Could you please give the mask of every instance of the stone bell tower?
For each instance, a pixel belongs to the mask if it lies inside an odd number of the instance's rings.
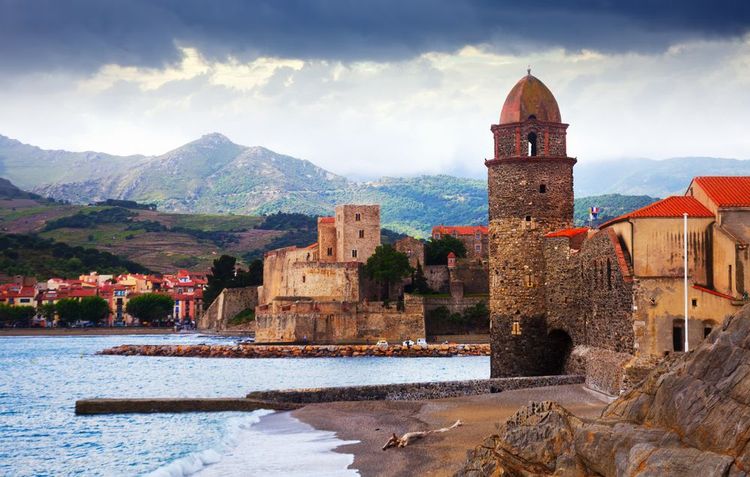
[[[490,127],[494,137],[494,159],[485,161],[488,171],[489,217],[489,250],[491,341],[491,377],[543,375],[547,373],[546,353],[548,344],[546,324],[545,289],[544,234],[573,226],[573,169],[576,159],[568,157],[566,151],[566,124],[562,123],[558,105],[550,90],[529,72],[510,91],[503,106],[499,123]]]

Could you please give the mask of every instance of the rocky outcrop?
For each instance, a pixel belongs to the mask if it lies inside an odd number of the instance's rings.
[[[746,306],[742,311],[716,330],[693,352],[665,360],[637,386],[605,408],[600,419],[589,421],[577,418],[554,402],[534,403],[520,410],[480,446],[471,452],[463,468],[457,475],[466,476],[682,476],[746,476],[750,470],[750,306]]]
[[[234,346],[220,345],[122,345],[103,350],[97,354],[107,355],[183,357],[268,358],[360,357],[367,356],[394,357],[442,357],[465,356],[487,356],[491,353],[489,344],[450,344],[405,347],[401,345],[382,347],[374,345],[265,345],[239,344]]]

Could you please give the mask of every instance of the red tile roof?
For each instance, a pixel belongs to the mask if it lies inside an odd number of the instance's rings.
[[[719,292],[699,285],[693,285],[693,288],[713,295],[727,299],[731,300],[735,300],[735,297],[725,294]]]
[[[306,249],[314,249],[318,247],[318,243],[316,242],[312,244],[304,248]]]
[[[671,196],[644,207],[618,217],[605,223],[599,227],[602,228],[629,218],[675,218],[682,217],[683,213],[687,213],[690,218],[707,218],[714,217],[714,214],[695,198],[688,196]]]
[[[710,199],[720,207],[750,207],[750,176],[739,176],[735,177],[727,176],[704,176],[694,178],[693,182],[699,185],[706,193]]]
[[[480,232],[484,235],[488,234],[488,226],[444,226],[434,226],[432,230],[432,235],[436,234],[451,235],[455,232],[458,235],[473,235],[477,232]]]
[[[549,237],[574,237],[583,233],[588,232],[589,228],[587,227],[580,227],[576,228],[564,229],[548,233],[544,236]]]
[[[331,223],[335,223],[335,218],[333,217],[319,217],[319,223],[325,223],[327,224]]]

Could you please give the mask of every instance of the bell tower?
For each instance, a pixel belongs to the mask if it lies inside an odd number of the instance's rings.
[[[529,72],[510,91],[503,106],[499,123],[491,126],[494,139],[494,159],[485,161],[488,170],[489,224],[489,251],[491,338],[491,377],[546,375],[547,336],[545,294],[544,234],[573,226],[573,169],[576,159],[566,156],[566,124],[562,123],[558,105],[550,90]]]

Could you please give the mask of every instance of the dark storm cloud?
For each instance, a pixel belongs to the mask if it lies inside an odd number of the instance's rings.
[[[224,58],[229,54],[242,58],[264,55],[304,58],[351,60],[364,59],[383,60],[404,58],[427,51],[449,51],[468,44],[487,43],[498,51],[515,52],[541,47],[559,46],[571,49],[594,49],[602,51],[660,51],[675,42],[688,39],[732,37],[744,34],[750,26],[750,0],[687,1],[543,0],[517,2],[480,0],[461,2],[457,0],[255,0],[0,0],[0,67],[5,73],[57,69],[90,71],[105,63],[159,67],[180,57],[176,45],[197,47],[210,58]]]

